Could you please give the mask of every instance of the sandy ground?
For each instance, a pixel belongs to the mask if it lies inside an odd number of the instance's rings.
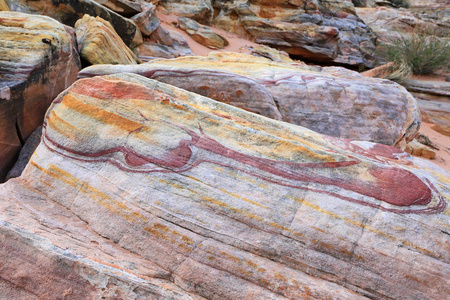
[[[439,74],[421,75],[413,75],[411,78],[411,79],[416,80],[426,81],[445,82],[446,80],[446,75],[450,75],[450,74],[444,73],[443,74]]]
[[[432,129],[433,124],[422,122],[421,128],[418,132],[428,137],[440,150],[434,150],[436,153],[436,158],[431,160],[430,161],[439,166],[449,171],[450,171],[450,137],[441,134]]]
[[[241,48],[249,46],[257,46],[258,44],[252,42],[244,39],[235,34],[214,27],[210,27],[213,31],[225,38],[229,43],[229,45],[223,49],[211,49],[204,46],[200,44],[195,41],[184,31],[180,29],[175,27],[173,23],[176,23],[178,16],[165,14],[161,12],[157,12],[158,17],[161,21],[161,25],[164,29],[177,31],[179,33],[185,38],[191,48],[192,52],[196,55],[204,56],[208,54],[213,51],[228,52],[240,52]]]

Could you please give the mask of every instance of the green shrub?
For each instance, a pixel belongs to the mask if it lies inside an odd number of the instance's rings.
[[[390,2],[399,7],[409,8],[409,0],[389,0]]]
[[[450,43],[448,39],[444,38],[440,38],[428,32],[424,32],[418,33],[417,32],[410,34],[401,36],[390,41],[390,43],[383,46],[380,55],[389,61],[392,61],[403,74],[412,73],[418,75],[426,75],[440,69],[447,69],[450,65]]]

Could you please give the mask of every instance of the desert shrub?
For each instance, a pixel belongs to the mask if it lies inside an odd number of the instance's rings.
[[[399,7],[409,8],[409,0],[389,0],[390,2]]]
[[[379,54],[387,60],[394,62],[400,74],[404,74],[406,76],[411,73],[418,75],[426,75],[440,69],[448,69],[450,65],[450,41],[446,38],[441,38],[429,32],[415,32],[411,34],[404,34],[397,38],[392,39],[389,44],[385,44]]]

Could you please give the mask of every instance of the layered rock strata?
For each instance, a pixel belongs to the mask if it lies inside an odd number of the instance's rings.
[[[209,48],[214,49],[222,49],[229,44],[225,38],[218,34],[214,32],[210,27],[202,26],[195,21],[191,19],[184,17],[179,17],[178,20],[178,27],[185,31],[197,42]]]
[[[99,17],[93,17],[85,14],[83,17],[76,22],[75,26],[77,37],[77,41],[79,48],[81,57],[91,64],[136,64],[140,61],[134,53],[129,49],[116,32],[109,22],[106,21]]]
[[[6,173],[12,166],[22,144],[34,130],[38,126],[42,125],[44,115],[52,100],[63,90],[75,81],[77,74],[81,67],[77,51],[74,30],[48,17],[31,15],[15,12],[0,12],[0,135],[0,182],[4,180]]]
[[[448,174],[391,147],[377,144],[330,138],[300,127],[268,119],[138,75],[120,74],[79,80],[55,99],[44,124],[43,140],[21,177],[0,186],[0,255],[1,293],[30,299],[51,296],[77,299],[108,297],[139,299],[147,297],[173,298],[242,299],[345,299],[382,298],[405,299],[444,299],[449,292],[450,252],[448,241],[450,211],[447,204],[450,195]]]
[[[83,77],[125,72],[135,73],[173,85],[274,119],[281,120],[306,127],[315,131],[337,137],[369,141],[402,147],[416,135],[420,122],[420,115],[416,100],[401,86],[390,81],[363,77],[357,73],[341,68],[313,68],[300,63],[279,63],[245,54],[227,53],[212,53],[206,57],[184,57],[168,60],[157,60],[138,66],[94,66],[82,70],[78,76]]]
[[[376,62],[375,48],[374,43],[376,38],[373,33],[355,13],[355,9],[351,1],[311,1],[307,0],[285,1],[276,1],[254,0],[247,1],[237,0],[232,1],[214,0],[186,0],[182,1],[162,0],[162,5],[171,12],[177,15],[193,18],[193,11],[201,7],[203,13],[197,14],[195,20],[204,24],[212,23],[220,28],[240,35],[245,38],[253,40],[257,43],[268,45],[305,59],[321,62],[334,63],[357,66],[373,67]],[[198,6],[199,1],[202,5]]]
[[[19,0],[5,0],[11,10],[16,11],[33,14],[40,14],[49,16],[73,28],[77,20],[82,18],[86,14],[96,17],[96,15],[109,22],[110,22],[123,41],[128,45],[134,46],[140,43],[139,39],[140,33],[135,24],[130,20],[125,18],[104,6],[92,0],[71,0],[63,1],[41,0],[37,1]]]

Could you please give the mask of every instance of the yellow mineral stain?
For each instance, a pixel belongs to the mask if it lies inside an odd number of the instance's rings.
[[[268,209],[268,207],[263,205],[259,203],[244,197],[243,197],[236,193],[227,191],[226,189],[220,188],[219,190],[223,192],[236,198],[240,199],[244,201],[260,207],[263,208]]]
[[[160,223],[155,223],[152,227],[148,226],[143,229],[153,235],[163,239],[177,246],[178,249],[183,249],[183,250],[191,253],[192,249],[188,247],[194,244],[194,240],[174,230],[173,230],[166,226]],[[179,241],[181,237],[181,242]]]
[[[264,189],[268,189],[269,187],[267,185],[260,183],[262,184],[258,184],[258,186]]]
[[[184,189],[184,187],[176,183],[166,181],[166,180],[159,178],[158,177],[158,181],[162,183],[173,187],[179,189]]]
[[[415,277],[411,275],[405,275],[406,278],[411,279],[419,283],[422,283],[422,281]]]
[[[100,108],[96,106],[88,104],[84,102],[79,100],[73,96],[68,93],[63,99],[62,104],[67,107],[79,113],[89,117],[102,123],[114,126],[127,132],[131,132],[144,127],[141,123],[133,121],[129,119]]]
[[[324,233],[328,233],[328,232],[317,227],[313,226],[311,226],[312,228],[316,230]]]
[[[135,212],[124,204],[113,199],[104,193],[88,184],[87,182],[82,181],[71,174],[51,164],[48,169],[46,169],[40,166],[35,162],[31,160],[30,163],[35,167],[44,173],[57,179],[75,188],[79,191],[87,195],[96,202],[111,212],[116,214],[131,222],[147,221],[147,219],[139,213]]]
[[[330,211],[323,209],[317,205],[316,205],[305,200],[303,200],[303,204],[319,212],[330,216],[344,221],[351,224],[368,230],[377,234],[385,237],[395,241],[398,241],[404,245],[410,247],[428,254],[435,257],[440,257],[432,252],[422,247],[412,244],[410,241],[402,240],[382,231],[369,227],[364,224],[359,222],[339,215]]]
[[[255,268],[259,265],[254,262],[246,259],[244,259],[244,262],[249,266]]]
[[[50,115],[47,119],[47,123],[51,129],[56,131],[62,135],[67,136],[72,139],[75,139],[76,136],[79,135],[80,130],[76,127],[60,118],[58,115],[57,116],[54,110],[50,113]]]
[[[222,251],[218,252],[228,259],[234,262],[241,264],[241,259],[238,257],[232,255],[226,252]]]
[[[223,173],[224,172],[223,168],[215,166],[212,167],[212,168],[219,172]]]
[[[286,276],[285,278],[282,274],[281,274],[277,272],[275,272],[274,275],[274,277],[278,280],[285,282],[287,282]]]

